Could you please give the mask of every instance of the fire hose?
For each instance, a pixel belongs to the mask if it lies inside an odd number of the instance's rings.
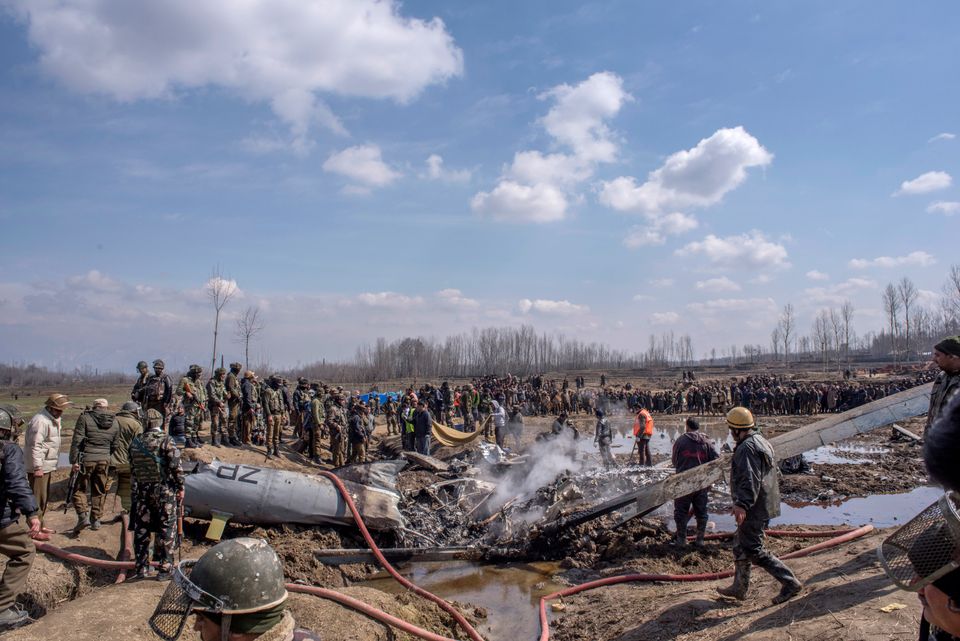
[[[548,601],[605,586],[629,582],[661,581],[678,582],[704,581],[717,580],[733,576],[734,572],[730,570],[721,572],[694,574],[647,574],[643,573],[614,576],[585,583],[548,594],[540,599],[539,614],[541,629],[540,641],[548,641],[550,637],[549,630],[549,624],[546,612],[546,605]],[[783,555],[780,559],[789,559],[802,557],[826,548],[830,548],[863,536],[874,530],[873,525],[866,525],[817,544]],[[809,535],[809,533],[797,532],[790,532],[796,535]]]
[[[415,593],[434,602],[452,616],[474,641],[483,641],[482,637],[454,607],[441,598],[414,584],[397,572],[382,554],[366,527],[349,493],[338,477],[329,472],[320,472],[331,480],[343,497],[367,543],[381,565],[400,583]],[[546,614],[546,603],[551,600],[618,583],[646,581],[699,581],[718,580],[732,576],[732,571],[683,575],[661,574],[632,574],[609,577],[575,586],[549,594],[541,598],[539,612],[541,628],[540,641],[547,641],[549,637],[549,625]],[[314,586],[290,583],[285,585],[289,591],[308,594],[331,600],[353,609],[381,622],[429,641],[455,641],[449,638],[426,630],[351,597],[335,591]],[[815,532],[769,530],[768,534],[775,536],[821,537],[839,535],[828,540],[782,556],[783,559],[797,558],[856,539],[872,531],[874,526],[867,525],[854,530],[839,530]],[[105,569],[134,569],[135,562],[104,560],[70,552],[49,544],[35,543],[37,550],[64,560]],[[710,535],[712,539],[727,538],[733,533]]]

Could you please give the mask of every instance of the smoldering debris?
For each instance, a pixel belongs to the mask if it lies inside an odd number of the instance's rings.
[[[550,541],[571,541],[566,534],[550,531],[548,525],[639,486],[661,480],[671,473],[671,469],[630,466],[604,469],[597,454],[584,448],[571,431],[537,440],[519,457],[488,443],[480,443],[446,460],[448,471],[417,474],[425,482],[417,488],[402,483],[400,509],[409,526],[398,535],[408,547],[449,546],[473,546],[486,558],[562,558],[568,554],[564,547],[551,546]]]

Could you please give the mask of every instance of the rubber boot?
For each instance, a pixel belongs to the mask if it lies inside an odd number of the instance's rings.
[[[694,543],[695,547],[701,548],[705,547],[705,537],[707,526],[707,522],[705,521],[703,522],[697,522],[697,528],[696,539]]]
[[[749,588],[751,569],[751,563],[748,561],[736,561],[735,566],[735,573],[732,585],[726,588],[718,588],[717,591],[721,596],[733,598],[737,600],[744,600]]]
[[[675,521],[676,525],[676,532],[672,544],[677,547],[685,547],[687,544],[687,522]]]
[[[767,554],[757,560],[757,565],[762,568],[781,584],[781,591],[771,600],[774,605],[783,603],[797,595],[802,590],[802,584],[790,569],[777,558],[772,555]]]
[[[75,534],[85,529],[90,526],[90,519],[88,513],[78,515],[78,521],[73,530]]]
[[[216,447],[218,447],[221,445],[220,434],[216,433],[212,435],[212,445]]]

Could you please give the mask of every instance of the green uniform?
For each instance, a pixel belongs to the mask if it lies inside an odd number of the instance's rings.
[[[183,406],[185,419],[185,430],[187,439],[197,439],[202,423],[204,410],[207,400],[206,392],[199,381],[189,376],[184,376],[180,381],[176,393]]]
[[[129,460],[129,447],[135,437],[142,432],[142,424],[134,412],[121,411],[115,416],[118,429],[117,443],[113,453],[113,462],[117,475],[117,488],[116,492],[120,500],[123,511],[129,513],[131,506],[131,472]]]
[[[347,420],[344,410],[339,405],[334,404],[326,414],[326,425],[330,434],[330,448],[333,467],[340,467],[345,464],[347,440],[346,435]]]
[[[184,480],[179,451],[170,438],[159,429],[152,429],[136,437],[130,445],[129,456],[133,481],[133,496],[131,528],[134,532],[134,544],[137,573],[147,571],[149,560],[150,534],[155,532],[153,559],[168,568],[173,563],[173,551],[176,545],[177,493],[183,490]]]
[[[214,378],[208,381],[206,388],[208,409],[210,413],[210,429],[214,444],[218,443],[221,437],[227,439],[234,436],[234,427],[228,422],[227,411],[228,396],[225,382]]]

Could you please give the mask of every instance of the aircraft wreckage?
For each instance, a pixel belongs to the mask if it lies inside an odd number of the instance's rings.
[[[644,515],[675,498],[724,480],[729,457],[678,474],[663,468],[631,468],[607,471],[581,459],[572,443],[534,443],[531,448],[545,448],[526,456],[504,457],[501,449],[473,436],[448,430],[442,433],[445,448],[436,454],[443,460],[409,453],[409,458],[340,468],[335,473],[344,480],[368,526],[377,530],[405,531],[418,535],[411,547],[428,547],[430,553],[470,555],[468,548],[494,556],[520,554],[538,539],[540,548],[556,534],[611,514],[613,525]],[[331,482],[322,477],[242,464],[199,464],[196,473],[186,476],[186,515],[212,521],[208,536],[218,538],[227,520],[249,524],[352,524],[350,513]],[[823,419],[771,439],[779,460],[792,457],[817,447],[871,431],[926,412],[931,388],[929,383]],[[397,492],[397,474],[408,464],[429,470],[442,480],[407,495]],[[549,460],[565,448],[567,459]],[[407,523],[416,523],[417,533],[408,529]],[[386,451],[399,449],[386,442]],[[351,549],[352,556],[363,552]]]

